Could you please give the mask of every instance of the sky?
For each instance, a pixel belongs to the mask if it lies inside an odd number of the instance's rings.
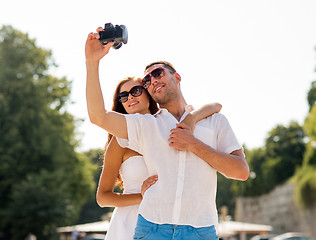
[[[163,0],[159,1],[141,0],[104,1],[96,0],[85,1],[63,0],[48,1],[44,0],[15,0],[5,1],[1,0],[0,15],[0,25],[10,25],[36,39],[37,46],[52,50],[53,57],[59,68],[51,68],[51,74],[58,77],[65,77],[72,82],[71,104],[66,109],[78,119],[82,119],[77,128],[77,137],[80,142],[79,151],[85,151],[96,148],[103,148],[108,135],[105,131],[89,122],[85,97],[85,80],[86,76],[84,46],[88,33],[109,22],[127,27],[129,36],[128,43],[117,50],[112,49],[100,62],[100,79],[106,108],[111,109],[113,95],[117,82],[128,76],[142,77],[144,68],[148,63],[158,60],[166,60],[173,64],[182,78],[181,86],[186,102],[197,108],[206,103],[218,102],[223,105],[222,112],[228,119],[240,143],[245,145],[250,149],[264,146],[264,141],[270,131],[279,124],[287,126],[293,120],[302,125],[309,111],[306,97],[312,81],[316,80],[315,68],[316,64],[316,0],[198,0],[194,1],[180,0]]]

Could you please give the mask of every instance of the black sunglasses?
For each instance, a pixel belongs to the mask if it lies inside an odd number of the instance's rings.
[[[158,79],[162,78],[165,74],[165,69],[160,67],[155,69],[154,70],[145,76],[142,80],[142,86],[146,89],[150,86],[151,82],[151,77],[157,78]]]
[[[136,97],[140,96],[143,92],[143,87],[141,86],[135,86],[131,88],[129,92],[125,91],[118,94],[118,99],[121,103],[125,103],[128,99],[129,94],[130,94],[134,97]]]

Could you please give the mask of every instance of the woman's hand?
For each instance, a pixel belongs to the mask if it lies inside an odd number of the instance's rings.
[[[158,175],[154,175],[150,177],[149,177],[144,181],[141,189],[141,193],[142,197],[143,197],[146,190],[154,184],[155,184],[158,179]]]
[[[105,45],[104,45],[98,40],[100,37],[99,32],[104,30],[101,28],[103,27],[99,27],[94,34],[94,32],[89,33],[88,37],[86,41],[85,49],[86,61],[94,61],[99,62],[109,51],[114,42],[111,42]]]
[[[196,121],[194,118],[194,116],[190,113],[180,122],[186,124],[192,131],[193,132],[195,127]]]
[[[210,103],[203,106],[197,110],[193,111],[187,115],[183,121],[180,123],[183,123],[187,125],[192,131],[193,133],[196,123],[204,118],[205,118],[212,115],[212,114],[220,112],[222,105],[218,103],[214,102],[216,103]]]

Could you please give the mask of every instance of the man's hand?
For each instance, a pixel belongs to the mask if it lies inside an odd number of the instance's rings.
[[[111,47],[114,43],[113,42],[107,43],[109,44],[103,45],[98,39],[100,38],[99,33],[101,31],[103,31],[102,27],[99,27],[96,31],[96,33],[89,33],[88,37],[86,41],[85,49],[86,61],[92,61],[99,62],[109,51]]]
[[[169,146],[179,150],[186,150],[190,151],[190,150],[194,144],[195,145],[199,140],[194,137],[192,131],[190,127],[182,122],[181,123],[176,125],[178,127],[176,128],[171,130],[170,133],[171,133],[168,140],[169,142]]]

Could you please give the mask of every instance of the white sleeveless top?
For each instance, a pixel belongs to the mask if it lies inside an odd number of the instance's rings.
[[[136,226],[139,205],[132,205],[134,206],[121,207],[117,207],[114,211],[110,223],[109,229],[106,235],[105,240],[133,240],[134,231]],[[148,178],[148,171],[144,161],[143,156],[137,155],[139,156],[133,156],[123,162],[120,168],[119,172],[121,176],[123,183],[124,190],[123,193],[126,194],[140,193],[143,182]]]

